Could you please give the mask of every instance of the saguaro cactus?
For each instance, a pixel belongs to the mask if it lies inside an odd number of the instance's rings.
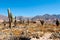
[[[59,22],[57,18],[56,21],[56,26],[59,26]]]
[[[16,15],[15,17],[14,26],[16,26]]]
[[[10,9],[8,9],[8,13],[9,23],[9,28],[11,28],[11,24],[13,19],[12,14],[10,11]]]
[[[27,20],[28,26],[29,24],[29,17]]]
[[[20,22],[21,25],[22,23],[22,18],[19,18]]]
[[[23,18],[22,23],[23,25],[25,20]]]

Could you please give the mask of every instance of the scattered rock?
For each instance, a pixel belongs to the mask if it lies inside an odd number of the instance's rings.
[[[52,33],[52,34],[50,38],[52,39],[59,38],[60,40],[60,32],[56,32]]]

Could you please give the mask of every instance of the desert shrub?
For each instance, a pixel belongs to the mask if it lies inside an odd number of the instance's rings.
[[[30,40],[31,38],[24,37],[20,37],[19,40]]]
[[[36,23],[34,20],[33,23]]]
[[[57,18],[56,21],[56,26],[59,26],[59,22]]]
[[[44,20],[40,20],[41,25],[43,25],[44,24]]]
[[[3,25],[4,23],[4,28],[6,25],[6,21],[4,19]]]
[[[14,37],[14,40],[19,40],[19,37]]]
[[[21,25],[24,21],[21,16],[19,19],[20,20],[19,22]]]
[[[37,22],[32,20],[31,23],[35,23]]]

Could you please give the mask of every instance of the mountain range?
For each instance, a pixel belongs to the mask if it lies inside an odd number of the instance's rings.
[[[1,15],[0,13],[0,20],[8,20],[8,17],[4,15]]]
[[[41,19],[48,20],[51,19],[49,20],[59,19],[60,21],[60,15],[54,15],[56,14],[52,15],[46,14],[44,15],[40,16],[42,15],[38,15],[32,18],[32,20]]]
[[[27,17],[21,16],[17,16],[17,20],[21,19],[19,18],[24,19],[28,19],[28,18],[32,20],[42,19],[47,20],[52,19],[50,20],[59,19],[60,21],[60,14],[58,15],[53,14],[55,15],[44,14],[46,15],[39,15],[32,17]],[[3,15],[0,15],[0,19],[4,20],[8,20],[8,17]]]

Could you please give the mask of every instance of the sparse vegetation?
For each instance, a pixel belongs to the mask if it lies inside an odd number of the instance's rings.
[[[27,20],[28,26],[29,24],[29,17]]]
[[[59,26],[59,22],[57,18],[56,21],[56,26]]]
[[[15,18],[13,19],[13,17],[10,11],[10,9],[8,9],[8,19],[9,19],[9,22],[7,23],[4,19],[4,22],[3,23],[4,23],[4,25],[1,24],[0,27],[2,27],[2,28],[0,28],[0,29],[2,29],[2,30],[0,30],[1,31],[7,35],[10,35],[10,37],[12,37],[12,38],[10,38],[10,40],[19,40],[22,39],[25,40],[25,37],[26,37],[26,39],[29,39],[30,40],[30,38],[34,38],[35,37],[36,39],[39,39],[39,37],[43,37],[45,33],[49,32],[48,33],[55,33],[55,32],[57,33],[57,32],[60,32],[60,27],[59,27],[60,25],[59,25],[59,21],[58,20],[56,20],[56,23],[55,23],[56,25],[53,24],[49,24],[49,25],[46,23],[46,24],[44,24],[45,22],[44,20],[39,20],[40,22],[39,23],[41,23],[41,25],[38,25],[38,23],[36,21],[33,21],[31,20],[31,22],[29,21],[29,19],[27,19],[27,26],[25,20],[21,18],[19,19],[21,21],[17,22],[17,19],[15,15]],[[8,24],[9,24],[9,28],[8,29],[6,28],[6,29],[2,29],[3,28],[6,26],[8,27]],[[60,38],[60,36],[57,36],[60,35],[60,33],[59,34],[56,34],[57,38],[59,37]],[[12,28],[12,25],[14,25],[15,27]],[[13,22],[13,20],[15,21]],[[42,27],[44,25],[44,27]],[[22,36],[24,36],[23,38]],[[27,38],[28,36],[29,38]],[[19,23],[19,22],[21,22]],[[26,26],[25,25],[26,25]],[[38,25],[38,26],[37,25]],[[58,27],[57,27],[58,26]],[[10,28],[11,28],[11,29]],[[55,35],[55,34],[54,34]],[[54,37],[55,37],[55,36]]]
[[[43,25],[44,24],[44,20],[40,20],[41,25]]]
[[[16,19],[16,15],[15,17],[14,25],[15,27],[17,22]]]
[[[3,25],[4,23],[4,28],[6,25],[6,21],[4,19]]]

